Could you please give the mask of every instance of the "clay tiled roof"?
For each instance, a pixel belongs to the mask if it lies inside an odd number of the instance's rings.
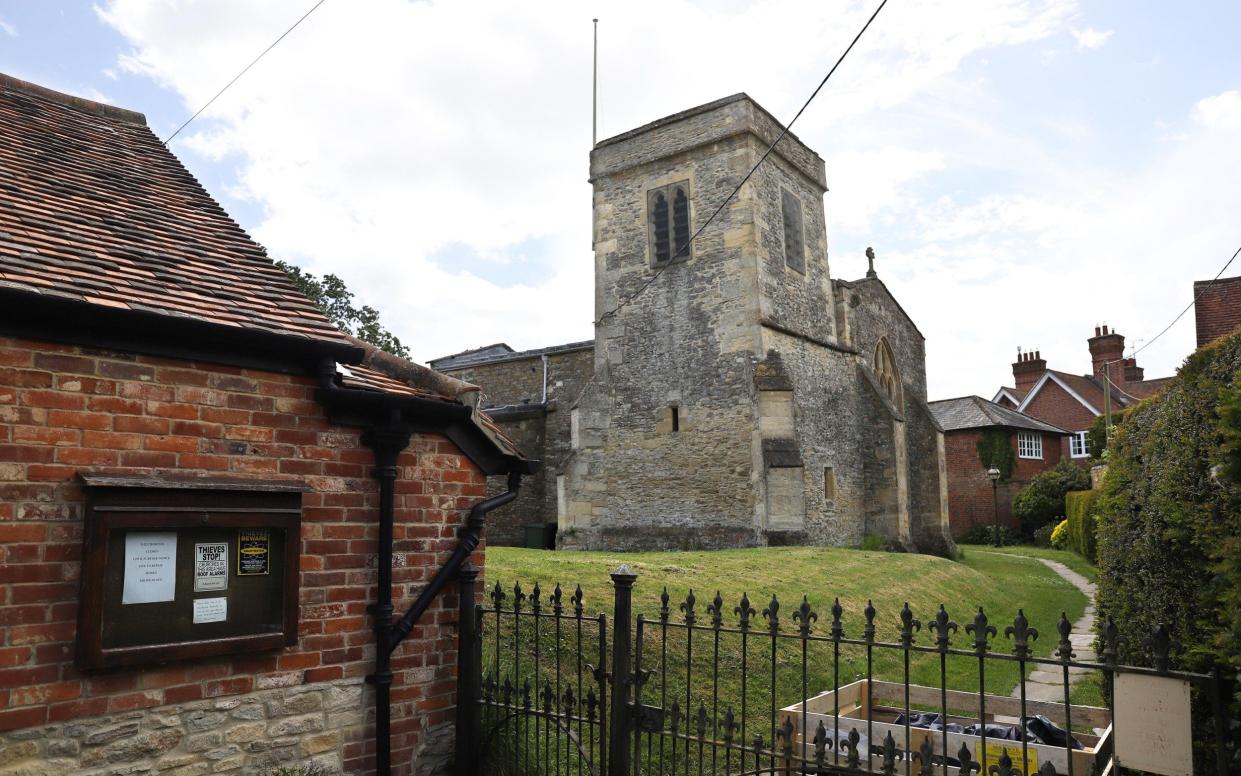
[[[148,128],[142,115],[64,95],[0,74],[0,259],[0,287],[103,306],[200,320],[221,325],[342,342],[344,337],[228,215]]]
[[[945,432],[975,428],[1002,427],[1033,430],[1047,433],[1068,434],[1065,430],[977,396],[968,396],[954,399],[941,400],[928,403],[930,410]]]
[[[1124,390],[1130,394],[1140,399],[1145,399],[1161,391],[1174,377],[1167,377],[1163,378],[1157,378],[1134,383],[1125,383]]]

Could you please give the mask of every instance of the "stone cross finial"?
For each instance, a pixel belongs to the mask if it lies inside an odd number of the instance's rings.
[[[868,270],[866,274],[866,278],[877,278],[877,274],[874,268],[875,253],[872,247],[868,247],[865,252],[865,254],[868,260]]]

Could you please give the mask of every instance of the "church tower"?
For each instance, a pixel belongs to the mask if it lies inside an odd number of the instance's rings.
[[[825,166],[821,157],[788,133],[733,198],[728,197],[781,133],[781,124],[745,94],[739,94],[668,117],[598,143],[591,155],[595,289],[594,374],[571,410],[571,450],[557,477],[559,546],[620,549],[742,546],[779,543],[856,544],[870,528],[895,542],[909,544],[908,487],[891,478],[891,503],[868,517],[863,507],[876,476],[905,463],[900,451],[866,457],[858,420],[859,352],[849,341],[849,310],[830,279],[824,214]]]

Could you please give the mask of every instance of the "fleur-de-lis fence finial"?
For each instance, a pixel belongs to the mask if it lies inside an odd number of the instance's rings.
[[[522,602],[527,598],[526,594],[522,592],[520,582],[516,582],[513,590],[514,602],[514,612],[520,612],[522,608]]]
[[[577,705],[575,696],[571,687],[567,687],[562,698],[562,708],[564,716],[568,719],[572,717]]]
[[[997,763],[990,766],[988,770],[989,776],[1024,776],[1022,769],[1014,767],[1011,757],[1006,749],[1003,749]]]
[[[577,583],[575,591],[571,598],[575,618],[581,618],[583,614],[583,592],[579,583],[578,585]]]
[[[972,754],[967,743],[963,740],[960,748],[957,754],[957,758],[960,765],[959,767],[958,776],[972,776],[973,768]]]
[[[711,603],[707,605],[707,610],[710,616],[711,625],[715,630],[719,630],[723,624],[723,620],[722,611],[724,602],[720,593],[717,589],[717,593]]]
[[[1062,611],[1061,617],[1057,625],[1057,629],[1060,637],[1055,655],[1063,662],[1067,663],[1076,657],[1070,637],[1072,626],[1067,617],[1066,613]]]
[[[684,615],[683,619],[687,626],[693,626],[696,621],[696,615],[695,611],[696,599],[691,587],[684,602],[679,607]]]
[[[498,580],[495,584],[491,594],[491,600],[496,611],[499,611],[506,596]]]
[[[918,752],[914,753],[912,757],[920,763],[919,776],[934,776],[934,746],[932,740],[932,736],[924,736],[919,748]]]
[[[834,601],[833,605],[831,609],[832,617],[831,635],[832,639],[837,641],[845,637],[842,622],[843,608],[840,603],[838,596]]]
[[[873,601],[869,600],[864,611],[864,615],[866,622],[864,629],[864,639],[867,643],[871,643],[875,640],[876,628],[874,623],[877,612],[873,605]]]
[[[560,617],[563,613],[562,592],[561,586],[558,582],[554,588],[553,592],[550,597],[553,609],[553,613],[556,617]]]
[[[828,737],[824,723],[821,719],[818,723],[813,739],[814,755],[816,765],[822,767],[826,758],[826,752],[828,745]]]
[[[1153,665],[1157,671],[1169,671],[1170,655],[1173,645],[1170,631],[1160,622],[1151,633],[1150,643]]]
[[[527,678],[523,683],[521,692],[522,698],[522,707],[528,712],[532,707],[532,687],[529,679]]]
[[[792,757],[793,747],[793,740],[794,726],[792,721],[789,717],[785,717],[783,724],[777,730],[777,737],[781,742],[781,746],[782,752],[786,760]]]
[[[697,735],[700,741],[705,739],[708,730],[709,716],[704,703],[700,701],[700,706],[697,715]]]
[[[958,625],[950,620],[943,604],[941,604],[934,620],[927,626],[936,633],[936,645],[939,651],[943,652],[947,650],[950,644],[949,635],[959,630]]]
[[[1014,620],[1014,624],[1005,628],[1005,636],[1014,640],[1014,653],[1020,658],[1029,657],[1031,653],[1030,644],[1038,638],[1039,634],[1037,629],[1030,626],[1023,609],[1019,609],[1018,614]]]
[[[513,699],[515,690],[510,677],[506,677],[504,683],[502,690],[503,704],[506,706],[511,706]]]
[[[554,691],[549,681],[545,681],[545,684],[542,693],[543,710],[544,714],[550,716],[556,700]]]
[[[772,599],[762,613],[768,624],[768,629],[770,633],[774,634],[779,631],[779,613],[780,605],[774,593]]]
[[[681,710],[678,702],[675,699],[669,709],[668,717],[669,719],[669,729],[674,738],[678,732],[681,718]]]
[[[983,607],[980,606],[972,624],[967,624],[965,629],[967,633],[974,635],[974,649],[976,654],[983,655],[988,651],[988,637],[996,637],[997,629],[993,626],[988,624],[988,619],[984,612]]]
[[[860,735],[856,727],[850,730],[845,743],[847,751],[846,763],[849,768],[856,769],[860,767],[859,749]]]
[[[587,721],[592,723],[596,720],[599,704],[598,698],[593,688],[588,688],[586,700],[586,705]]]
[[[750,624],[750,618],[758,613],[752,606],[747,594],[744,591],[738,606],[734,608],[734,614],[739,615],[739,627],[742,632],[748,632]]]
[[[1118,663],[1120,655],[1120,649],[1128,643],[1128,638],[1122,635],[1113,618],[1109,615],[1100,634],[1101,645],[1100,656],[1104,664],[1113,666]]]
[[[740,728],[739,723],[736,722],[736,717],[730,704],[726,709],[722,722],[723,733],[722,738],[727,748],[734,741],[734,732]]]
[[[660,610],[660,621],[665,624],[669,621],[670,615],[670,597],[666,586],[665,585],[660,596],[661,605]]]
[[[921,621],[914,618],[908,603],[906,601],[900,613],[901,625],[901,642],[904,647],[908,647],[912,645],[915,631],[920,631],[921,627]]]
[[[806,596],[803,596],[803,601],[799,607],[793,614],[793,620],[799,624],[799,632],[803,638],[810,635],[812,623],[817,620],[817,615],[812,609]]]
[[[1038,772],[1039,776],[1057,776],[1055,765],[1050,761],[1044,761]]]

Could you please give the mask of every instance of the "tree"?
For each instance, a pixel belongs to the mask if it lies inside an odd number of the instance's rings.
[[[1042,526],[1065,514],[1065,495],[1071,491],[1090,489],[1091,484],[1089,472],[1063,458],[1053,469],[1038,474],[1013,499],[1013,513],[1020,520],[1023,534],[1029,535]]]
[[[409,349],[380,323],[378,311],[369,305],[355,306],[352,293],[337,275],[327,274],[320,278],[297,267],[281,261],[276,261],[276,265],[285,272],[299,289],[318,306],[333,323],[344,331],[390,354],[408,359]]]
[[[1087,433],[1087,450],[1092,460],[1101,460],[1106,449],[1108,433],[1106,427],[1105,414],[1097,416]],[[1112,412],[1111,418],[1112,432],[1114,433],[1125,417],[1125,411]]]

